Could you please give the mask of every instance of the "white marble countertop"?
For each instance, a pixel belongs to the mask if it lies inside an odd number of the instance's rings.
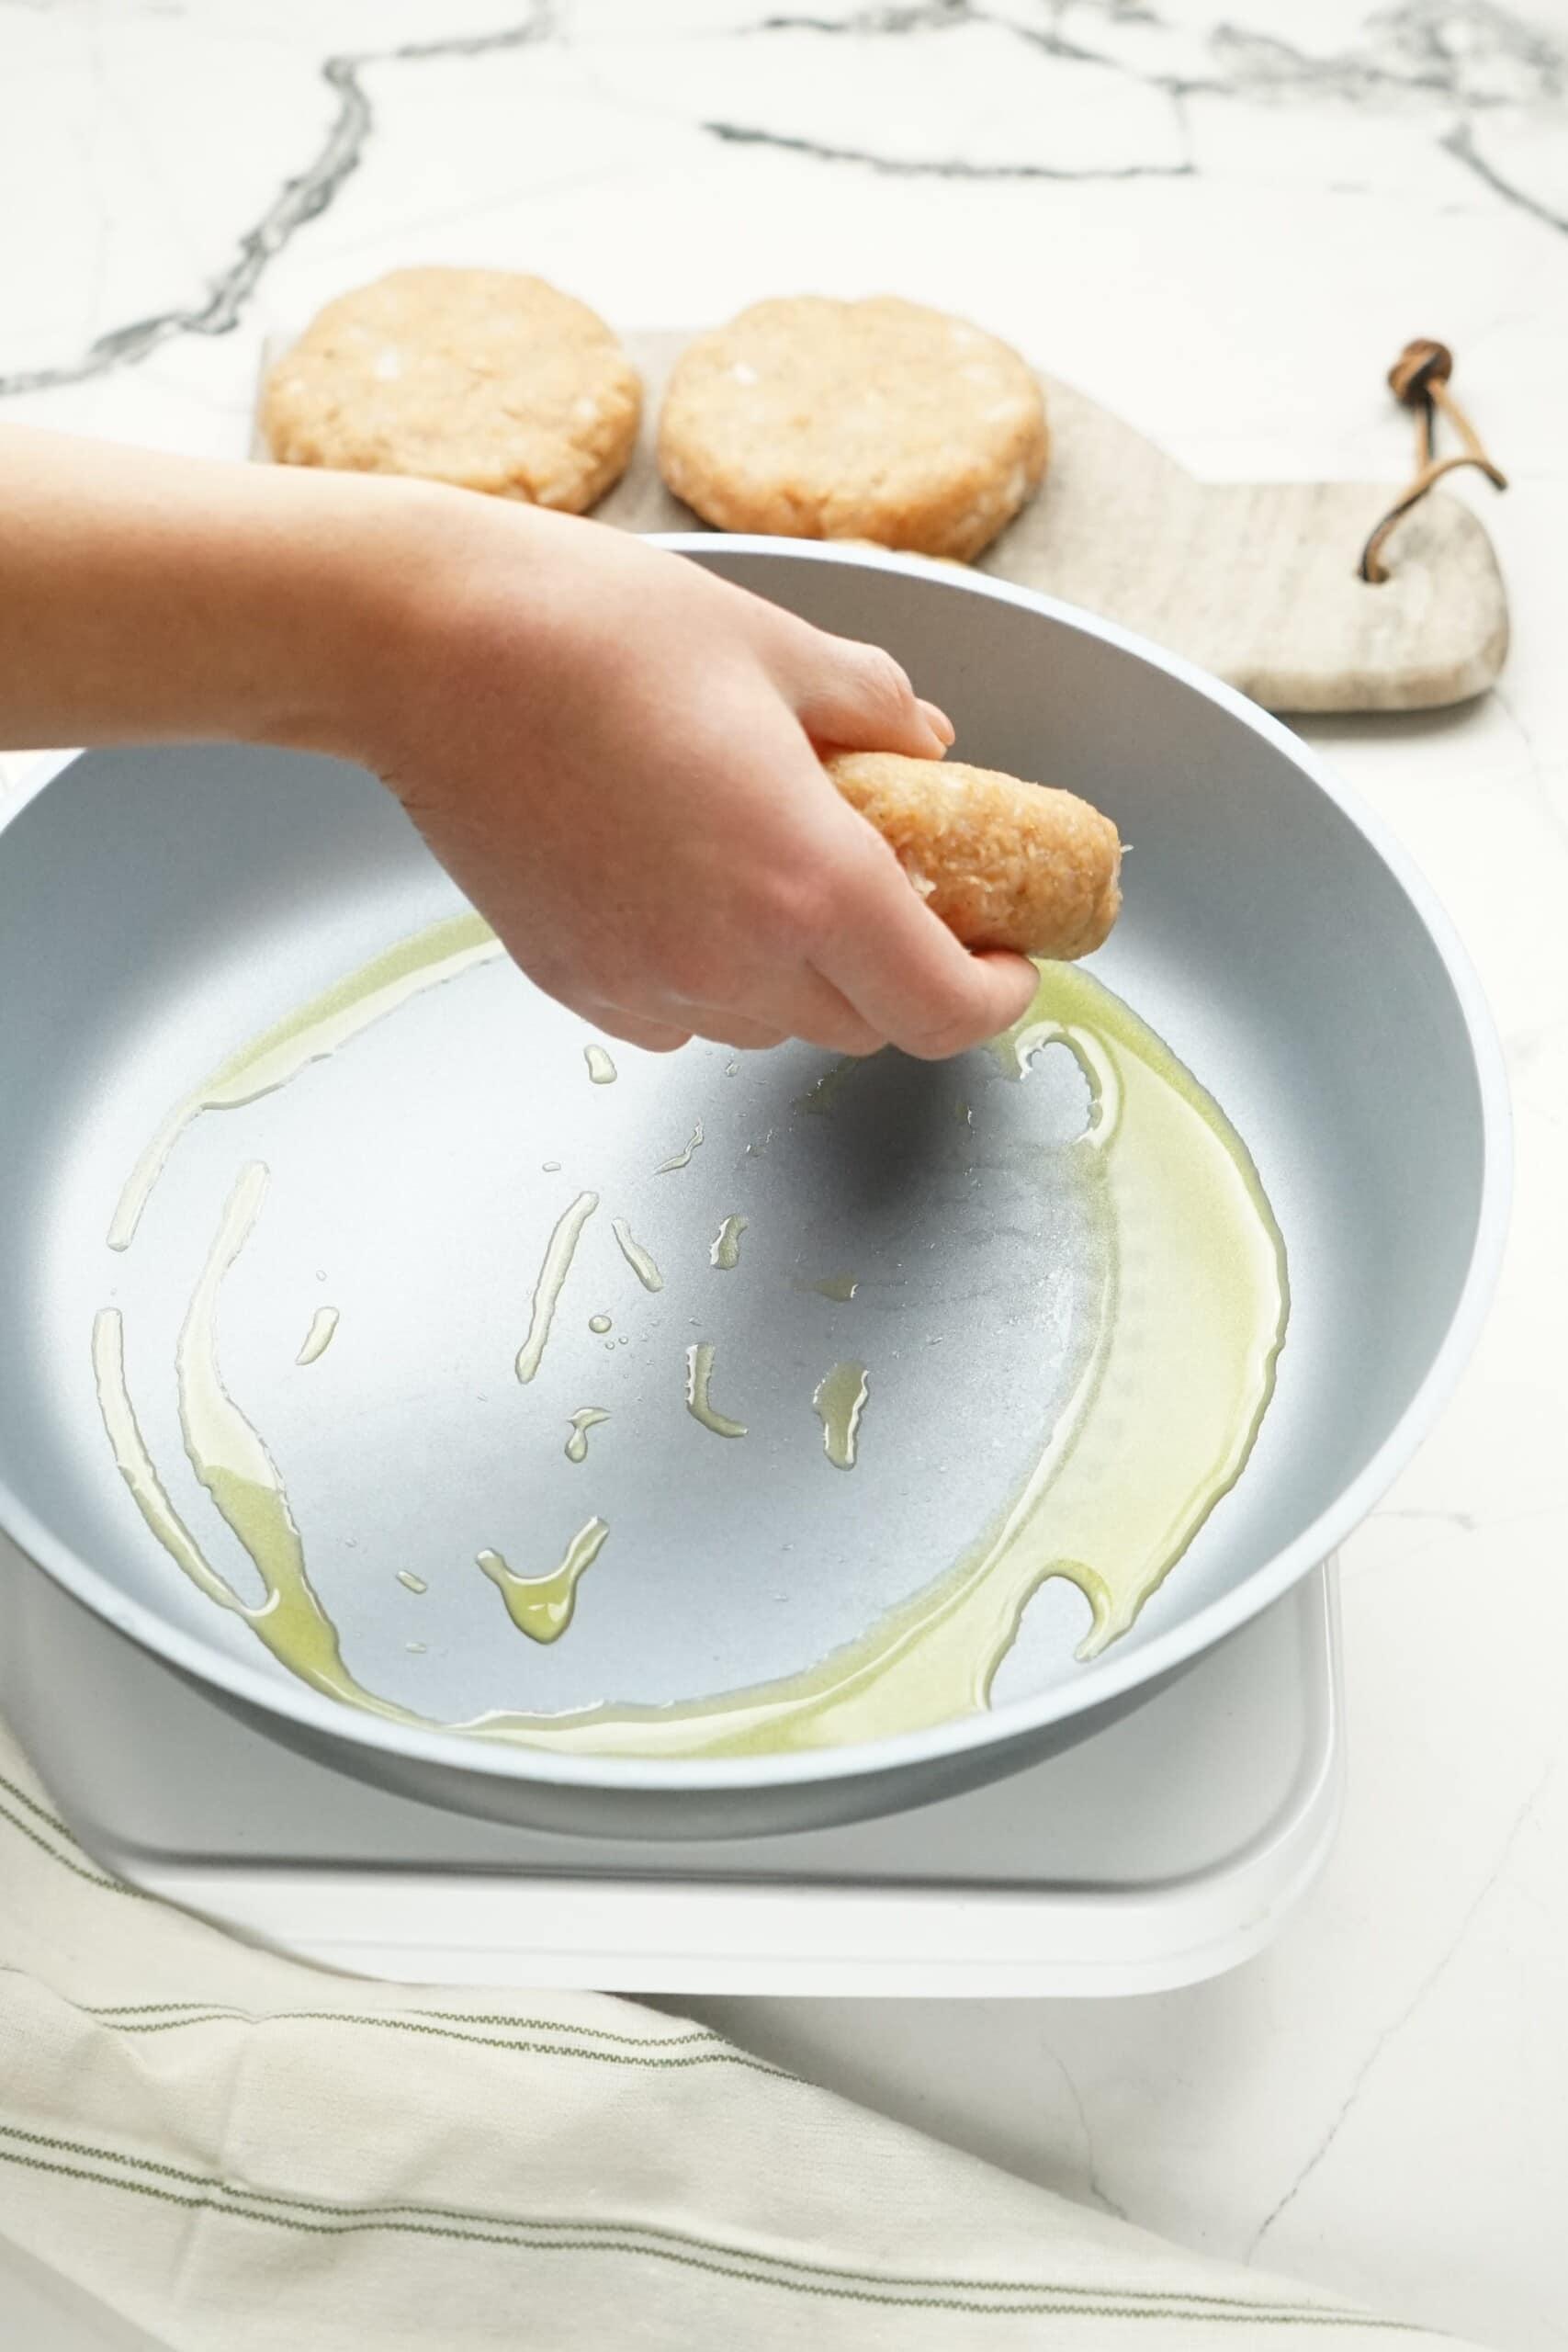
[[[1308,731],[1394,827],[1445,899],[1483,973],[1514,1071],[1519,1168],[1511,1256],[1486,1340],[1439,1433],[1344,1556],[1352,1791],[1341,1841],[1324,1880],[1270,1953],[1224,1981],[1156,1999],[1097,2005],[705,2004],[739,2037],[1002,2164],[1221,2254],[1249,2256],[1512,2352],[1568,2346],[1560,2234],[1568,2190],[1568,1505],[1563,1327],[1568,1266],[1568,665],[1562,642],[1568,526],[1568,11],[1560,0],[0,0],[0,415],[193,451],[243,451],[262,335],[295,324],[325,297],[399,262],[475,261],[536,269],[627,327],[706,320],[765,291],[900,291],[968,311],[1127,416],[1201,474],[1403,478],[1411,453],[1382,371],[1408,335],[1437,334],[1459,353],[1458,384],[1514,485],[1484,506],[1514,600],[1515,647],[1499,693],[1451,714],[1314,723]],[[58,2313],[59,2343],[107,2342]],[[31,2314],[39,2285],[14,2278],[13,2310]]]

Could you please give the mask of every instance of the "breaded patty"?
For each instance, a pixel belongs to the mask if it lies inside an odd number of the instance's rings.
[[[1075,960],[1101,946],[1120,912],[1121,842],[1113,822],[1076,795],[953,761],[935,761],[883,753],[842,752],[828,756],[823,764],[839,791],[890,843],[918,892],[964,944],[973,947],[1001,947],[1055,960]]]

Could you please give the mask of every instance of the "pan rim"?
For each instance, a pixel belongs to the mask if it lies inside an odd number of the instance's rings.
[[[1271,714],[1188,661],[1097,615],[1028,589],[894,552],[770,537],[698,531],[647,535],[654,545],[694,558],[716,551],[898,572],[1038,613],[1166,673],[1279,752],[1341,813],[1393,877],[1435,948],[1458,1006],[1478,1087],[1482,1164],[1474,1237],[1456,1306],[1422,1379],[1381,1446],[1326,1509],[1291,1543],[1258,1564],[1238,1584],[1134,1652],[1111,1651],[1084,1679],[912,1732],[841,1747],[737,1758],[598,1757],[491,1743],[457,1730],[392,1725],[213,1648],[130,1596],[47,1527],[0,1476],[0,1528],[34,1565],[106,1623],[197,1681],[325,1740],[484,1779],[648,1797],[741,1793],[884,1779],[995,1747],[998,1752],[1158,1683],[1258,1616],[1330,1556],[1373,1509],[1434,1429],[1470,1360],[1495,1292],[1508,1227],[1513,1170],[1512,1122],[1503,1047],[1473,964],[1440,899],[1396,836],[1350,786]],[[0,811],[0,834],[84,752],[41,755]]]

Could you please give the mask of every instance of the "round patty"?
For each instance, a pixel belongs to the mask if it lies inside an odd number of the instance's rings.
[[[583,512],[604,495],[623,472],[635,444],[640,412],[640,379],[607,326],[586,306],[536,277],[502,271],[434,267],[400,270],[330,302],[269,375],[261,418],[273,456],[281,462],[365,471],[416,475],[569,512]]]
[[[891,548],[970,560],[979,553],[1030,498],[1043,479],[1048,446],[1043,395],[1032,371],[1011,347],[957,318],[891,297],[850,302],[807,297],[760,302],[687,347],[671,374],[660,421],[659,462],[667,486],[707,521],[727,530],[830,539],[863,538]]]

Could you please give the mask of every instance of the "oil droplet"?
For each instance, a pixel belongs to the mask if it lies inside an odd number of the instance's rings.
[[[598,1204],[598,1194],[587,1191],[581,1193],[558,1221],[547,1245],[532,1297],[530,1329],[514,1363],[518,1382],[528,1384],[537,1372],[546,1347],[557,1303],[565,1282],[581,1233]]]
[[[339,1310],[333,1306],[323,1306],[316,1310],[296,1360],[298,1365],[305,1366],[316,1362],[331,1342],[339,1322]]]
[[[800,1283],[797,1287],[822,1296],[836,1303],[847,1303],[853,1299],[859,1288],[858,1279],[847,1273],[841,1273],[813,1281]]]
[[[617,1075],[614,1061],[606,1049],[596,1044],[591,1044],[584,1048],[584,1056],[591,1081],[596,1085],[605,1085],[615,1082]]]
[[[645,1289],[650,1292],[660,1291],[664,1283],[661,1272],[649,1252],[632,1238],[625,1219],[613,1219],[612,1229],[622,1254]]]
[[[323,1268],[316,1269],[315,1279],[320,1283],[324,1283],[327,1279],[327,1270]]]
[[[610,1419],[607,1410],[587,1406],[570,1416],[571,1435],[567,1439],[564,1449],[567,1459],[574,1464],[581,1464],[586,1459],[588,1451],[588,1431]]]
[[[591,1331],[601,1336],[612,1329],[612,1318],[608,1314],[597,1313],[590,1317],[588,1327]]]
[[[185,1128],[205,1111],[241,1107],[281,1087],[309,1064],[326,1057],[415,995],[503,952],[488,925],[476,914],[467,913],[429,928],[378,956],[250,1041],[171,1108],[135,1163],[125,1183],[107,1236],[109,1248],[124,1250],[132,1239],[152,1186]]]
[[[825,1115],[830,1112],[839,1094],[859,1069],[861,1060],[854,1057],[844,1057],[835,1063],[816,1080],[795,1102],[795,1107],[814,1115]]]
[[[405,1649],[409,1654],[421,1655],[427,1652],[427,1644],[422,1641],[410,1641],[405,1644]]]
[[[747,1434],[746,1426],[731,1419],[716,1411],[709,1402],[709,1388],[715,1352],[714,1342],[700,1342],[690,1345],[686,1351],[687,1363],[686,1398],[687,1409],[705,1428],[725,1438],[741,1438]]]
[[[543,1644],[554,1643],[565,1632],[573,1617],[578,1582],[599,1555],[610,1530],[604,1520],[592,1518],[571,1540],[558,1566],[542,1577],[523,1577],[512,1570],[502,1555],[487,1548],[477,1555],[478,1566],[501,1592],[512,1622],[531,1639]]]
[[[739,1069],[739,1064],[738,1060],[732,1058],[725,1067],[725,1076],[731,1077],[738,1075]]]
[[[413,1594],[424,1594],[428,1589],[427,1582],[411,1571],[405,1569],[398,1571],[398,1582]]]
[[[813,1406],[823,1424],[824,1444],[828,1459],[840,1469],[852,1470],[857,1459],[859,1431],[869,1387],[866,1367],[856,1363],[838,1362],[818,1384],[813,1395]]]
[[[955,1116],[958,1122],[968,1126],[973,1126],[973,1109],[968,1102],[961,1101],[955,1104]]]
[[[705,1139],[703,1123],[700,1118],[696,1122],[692,1136],[682,1149],[660,1163],[655,1173],[671,1172],[682,1169],[689,1164],[696,1148],[701,1147]]]
[[[542,1172],[552,1173],[560,1171],[562,1164],[558,1160],[551,1159],[540,1164]]]
[[[730,1215],[725,1218],[710,1249],[710,1264],[716,1269],[728,1271],[735,1269],[739,1265],[740,1238],[749,1226],[749,1220],[744,1215]]]

